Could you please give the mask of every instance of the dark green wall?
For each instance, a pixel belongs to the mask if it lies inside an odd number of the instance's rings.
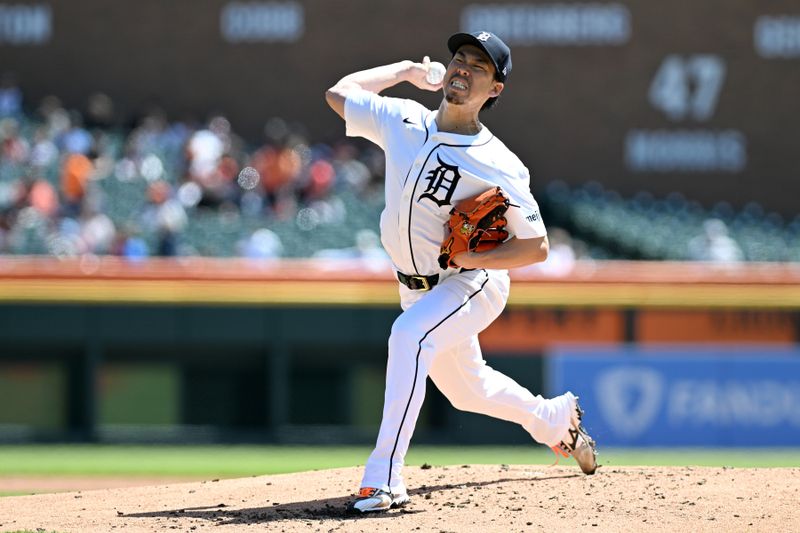
[[[368,442],[374,440],[382,408],[387,338],[399,308],[170,306],[162,305],[17,305],[0,305],[0,371],[28,369],[34,375],[57,368],[63,385],[50,401],[60,423],[37,424],[33,412],[26,431],[2,431],[11,421],[0,418],[0,440],[156,440],[233,442],[246,441],[287,442]],[[526,433],[510,424],[454,410],[429,382],[429,391],[414,440],[436,442],[527,442]],[[541,358],[487,354],[490,364],[537,392],[542,390]],[[17,429],[27,415],[17,413],[13,421]]]

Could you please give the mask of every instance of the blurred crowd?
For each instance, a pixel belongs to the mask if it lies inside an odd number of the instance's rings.
[[[332,144],[311,142],[302,126],[276,117],[266,120],[261,143],[248,143],[234,131],[227,118],[219,113],[202,122],[193,119],[171,120],[155,105],[122,123],[110,96],[98,92],[89,96],[82,112],[65,108],[56,96],[48,96],[35,105],[25,101],[13,76],[0,76],[0,254],[48,254],[60,257],[111,254],[135,260],[151,256],[239,256],[255,258],[306,257],[386,259],[376,232],[383,201],[383,153],[374,145],[344,139]],[[731,263],[742,261],[800,261],[800,216],[788,222],[754,204],[737,211],[723,201],[709,209],[676,193],[660,200],[645,191],[627,199],[593,181],[576,188],[557,181],[538,185],[537,196],[547,222],[551,241],[550,260],[535,268],[554,275],[569,271],[577,260],[610,259],[689,260]]]
[[[171,121],[157,106],[149,109],[122,128],[111,97],[97,92],[89,97],[83,113],[65,108],[55,96],[46,97],[33,109],[23,106],[23,95],[12,78],[5,75],[0,86],[0,253],[43,253],[65,256],[88,254],[113,254],[133,258],[201,254],[209,252],[185,237],[193,218],[214,215],[235,221],[246,217],[252,230],[236,239],[235,254],[263,258],[283,255],[286,246],[269,226],[288,221],[301,227],[338,223],[346,214],[336,199],[341,191],[362,196],[374,203],[380,200],[383,166],[382,151],[342,141],[333,145],[309,142],[301,127],[273,117],[265,123],[263,143],[251,146],[235,133],[224,115],[214,115],[204,124],[193,120]]]

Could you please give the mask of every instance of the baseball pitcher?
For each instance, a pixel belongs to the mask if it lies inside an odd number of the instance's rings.
[[[508,269],[545,261],[549,244],[538,206],[530,191],[529,170],[479,119],[481,111],[492,107],[505,88],[512,66],[510,49],[498,36],[485,31],[454,34],[447,42],[452,58],[441,80],[431,75],[432,65],[427,57],[421,62],[403,61],[347,75],[325,93],[329,106],[345,120],[347,136],[362,136],[383,148],[386,158],[385,208],[380,218],[381,240],[396,269],[403,312],[394,323],[389,340],[384,408],[376,446],[368,459],[357,498],[347,506],[350,513],[382,512],[410,501],[402,475],[404,460],[424,397],[426,377],[430,378],[456,408],[519,423],[536,440],[564,456],[573,456],[585,474],[593,474],[597,466],[595,444],[581,424],[582,412],[572,392],[548,400],[532,393],[507,376],[487,366],[480,349],[477,335],[500,316],[509,295]],[[380,96],[381,91],[405,81],[423,90],[444,92],[439,109],[433,112],[415,101]]]

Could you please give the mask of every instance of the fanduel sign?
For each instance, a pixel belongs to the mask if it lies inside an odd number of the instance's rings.
[[[549,358],[549,381],[553,395],[570,389],[580,397],[581,403],[587,412],[585,424],[600,443],[608,445],[755,446],[798,446],[800,440],[800,350],[683,348],[649,350],[633,348],[608,349],[567,349],[554,351]]]

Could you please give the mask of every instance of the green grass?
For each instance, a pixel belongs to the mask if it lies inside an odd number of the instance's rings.
[[[0,446],[0,476],[39,475],[64,476],[115,476],[234,477],[292,472],[363,465],[371,449],[365,446],[166,446],[59,445]],[[682,449],[678,450],[644,449],[600,449],[600,463],[606,466],[632,465],[766,467],[800,467],[800,448],[782,449]],[[541,446],[421,446],[412,446],[406,461],[408,465],[513,464],[549,465],[554,461],[553,453]]]

